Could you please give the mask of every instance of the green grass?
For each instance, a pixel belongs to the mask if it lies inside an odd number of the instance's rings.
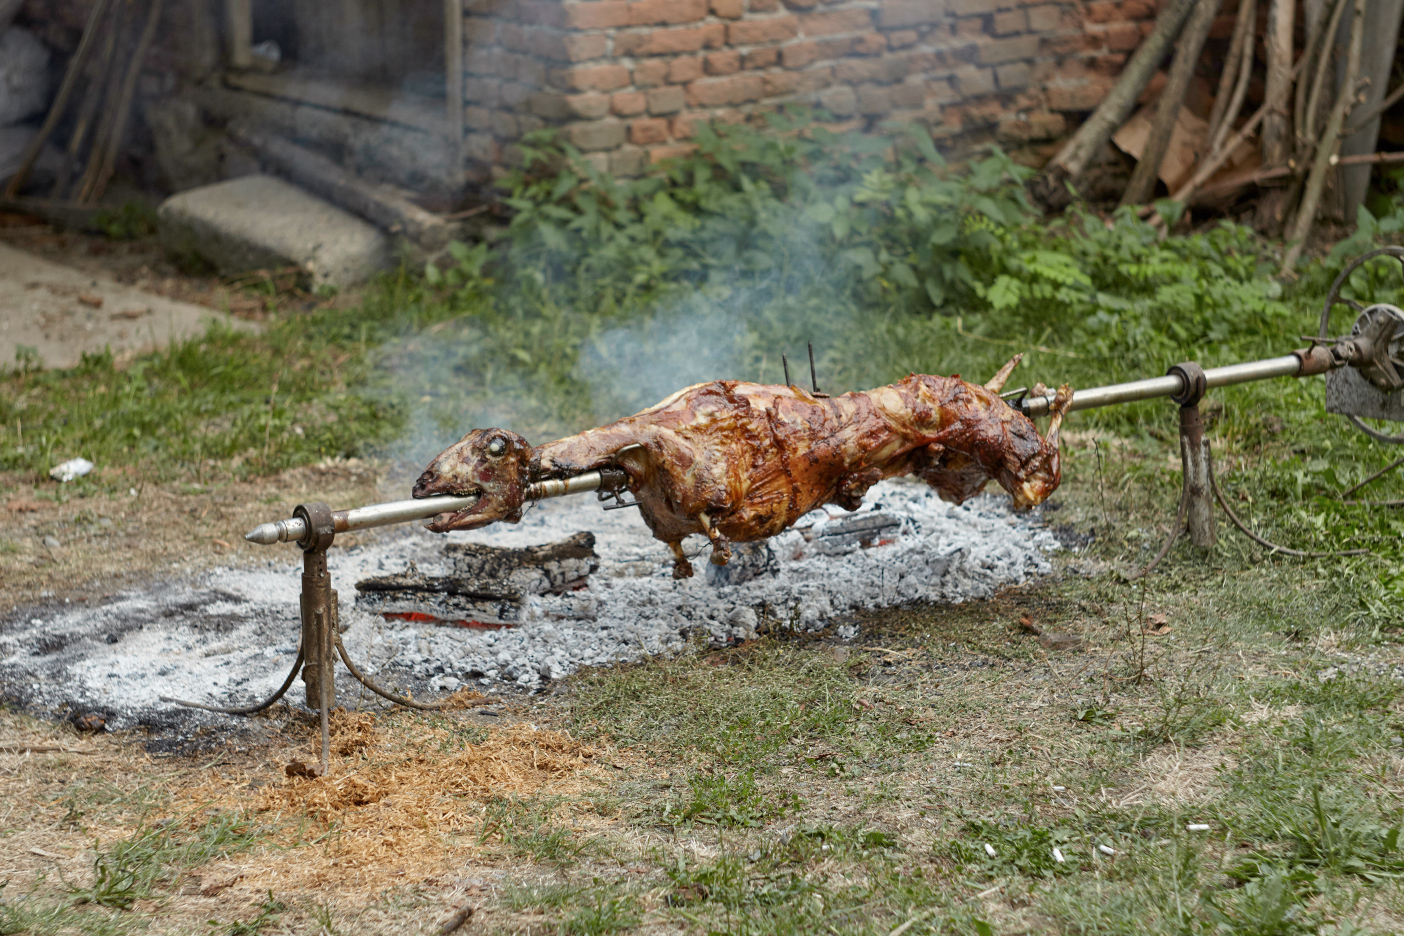
[[[71,886],[63,899],[35,894],[6,894],[0,884],[0,934],[48,934],[74,928],[86,933],[118,933],[146,927],[147,921],[138,915],[119,915],[111,911],[130,911],[141,900],[163,896],[181,871],[242,852],[265,840],[268,830],[241,817],[216,814],[189,830],[177,820],[143,830],[127,838],[95,846],[92,883],[82,886]]]
[[[117,367],[110,353],[88,355],[72,370],[42,370],[24,366],[0,378],[0,469],[44,478],[52,465],[80,454],[100,466],[94,473],[67,486],[65,494],[167,481],[207,483],[219,478],[266,474],[329,457],[367,454],[397,438],[405,423],[404,402],[375,370],[373,352],[385,340],[455,314],[452,304],[399,307],[405,290],[418,288],[403,276],[385,278],[371,300],[353,310],[330,309],[282,315],[259,335],[215,325],[205,334]]]
[[[1271,555],[1220,520],[1218,546],[1198,551],[1182,539],[1150,578],[1128,578],[1158,551],[1180,495],[1175,410],[1164,401],[1073,415],[1053,523],[1091,538],[1085,552],[1059,557],[1057,574],[987,602],[870,613],[850,654],[768,620],[755,644],[581,674],[546,711],[580,738],[648,758],[650,770],[623,771],[581,800],[503,799],[487,804],[477,842],[505,863],[502,929],[604,934],[662,926],[700,933],[942,933],[1197,934],[1392,933],[1404,926],[1400,683],[1403,520],[1392,509],[1343,503],[1338,494],[1396,456],[1325,410],[1322,380],[1275,380],[1213,392],[1204,406],[1223,492],[1260,534],[1300,550],[1366,546],[1371,556],[1301,560]],[[257,474],[335,454],[384,451],[420,461],[471,425],[509,424],[537,440],[623,414],[698,378],[779,379],[781,351],[798,363],[812,340],[826,391],[875,386],[912,370],[986,377],[1013,351],[1034,348],[1015,381],[1094,385],[1157,374],[1182,358],[1213,364],[1279,355],[1302,343],[1341,256],[1316,263],[1294,284],[1271,280],[1274,247],[1228,225],[1163,240],[1130,216],[1027,222],[1014,166],[997,155],[955,174],[913,144],[888,155],[853,141],[754,138],[736,130],[663,176],[617,184],[556,152],[514,181],[515,222],[494,249],[460,247],[421,277],[404,271],[382,282],[359,309],[284,316],[260,337],[220,332],[120,368],[96,358],[69,372],[15,372],[0,403],[0,467],[35,474],[70,454],[162,479],[199,482],[203,471]],[[100,882],[60,905],[6,900],[0,921],[44,932],[69,924],[47,921],[160,890],[174,869],[214,852],[157,836],[103,849]],[[1360,272],[1348,288],[1360,300],[1399,300],[1399,270],[1383,265]],[[1016,625],[1022,615],[1086,641],[1080,651],[1046,652]],[[1366,488],[1372,500],[1404,499],[1404,472]],[[97,785],[73,793],[73,823],[105,794]],[[1164,614],[1170,632],[1147,635],[1150,614]],[[130,925],[116,912],[93,926]],[[468,728],[448,745],[482,740]]]

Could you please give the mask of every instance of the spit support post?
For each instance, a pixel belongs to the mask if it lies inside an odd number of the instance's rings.
[[[1203,369],[1197,362],[1185,362],[1172,366],[1167,373],[1181,379],[1183,389],[1171,399],[1179,405],[1179,438],[1182,460],[1182,499],[1189,537],[1194,547],[1207,548],[1214,546],[1217,540],[1211,480],[1211,453],[1210,444],[1204,433],[1204,424],[1199,405],[1207,392],[1207,379]]]
[[[339,619],[336,591],[332,588],[326,554],[335,539],[335,524],[330,507],[322,501],[296,506],[293,516],[304,521],[306,533],[298,542],[303,551],[303,567],[300,606],[304,661],[302,673],[308,707],[319,709],[321,736],[320,776],[325,776],[329,766],[329,714],[335,699],[335,658]]]

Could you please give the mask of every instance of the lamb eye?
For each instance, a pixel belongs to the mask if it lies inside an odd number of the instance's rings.
[[[488,454],[494,457],[498,457],[504,454],[507,448],[507,444],[505,440],[499,437],[490,441],[487,447]]]

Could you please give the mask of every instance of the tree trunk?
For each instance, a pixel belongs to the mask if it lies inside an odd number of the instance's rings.
[[[1289,99],[1293,58],[1293,37],[1295,14],[1295,0],[1272,0],[1268,12],[1265,35],[1267,74],[1265,94],[1268,100],[1280,100],[1281,104],[1269,110],[1263,122],[1262,149],[1263,166],[1272,167],[1286,164],[1292,152]],[[1286,207],[1287,188],[1274,188],[1266,191],[1258,206],[1254,225],[1261,231],[1270,235],[1281,231]]]
[[[1340,134],[1356,93],[1355,89],[1359,73],[1365,26],[1365,12],[1366,0],[1354,0],[1354,13],[1347,56],[1345,79],[1341,86],[1320,143],[1316,151],[1313,163],[1289,238],[1289,244],[1279,275],[1291,273],[1304,248],[1318,208],[1328,172],[1334,170],[1330,163],[1338,151]]]
[[[1356,112],[1363,112],[1383,101],[1393,63],[1400,30],[1401,14],[1404,10],[1404,0],[1369,0],[1367,18],[1369,25],[1363,41],[1360,76],[1369,81],[1361,93],[1365,99],[1353,103]],[[1340,171],[1344,218],[1347,224],[1354,224],[1358,207],[1364,202],[1373,168],[1368,165],[1357,165]],[[1380,124],[1380,115],[1375,115],[1342,141],[1340,153],[1343,157],[1375,152]]]
[[[1218,135],[1217,131],[1227,112],[1243,57],[1252,55],[1252,30],[1254,25],[1256,0],[1239,0],[1234,29],[1211,110],[1207,138],[1211,140]]]
[[[1184,29],[1168,78],[1160,97],[1152,126],[1139,161],[1121,200],[1122,205],[1140,204],[1149,200],[1153,194],[1158,173],[1175,128],[1185,95],[1195,71],[1203,46],[1222,0],[1199,0]]]
[[[1136,101],[1176,39],[1195,4],[1195,0],[1170,0],[1158,16],[1153,31],[1141,43],[1124,68],[1116,84],[1091,115],[1030,185],[1032,195],[1050,208],[1062,208],[1069,202],[1066,185],[1077,181],[1092,158],[1104,147],[1115,131],[1130,116]]]

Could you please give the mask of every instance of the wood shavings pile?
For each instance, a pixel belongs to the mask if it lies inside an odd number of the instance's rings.
[[[186,790],[186,796],[202,803],[264,817],[283,827],[278,850],[248,855],[239,886],[250,890],[354,886],[361,889],[431,880],[483,850],[477,839],[487,803],[494,800],[571,794],[594,784],[589,772],[599,752],[563,733],[523,724],[489,732],[480,743],[471,743],[449,723],[405,715],[376,719],[364,713],[333,712],[332,759],[327,777],[287,777],[270,765],[266,778],[231,780],[212,773],[204,783]]]

